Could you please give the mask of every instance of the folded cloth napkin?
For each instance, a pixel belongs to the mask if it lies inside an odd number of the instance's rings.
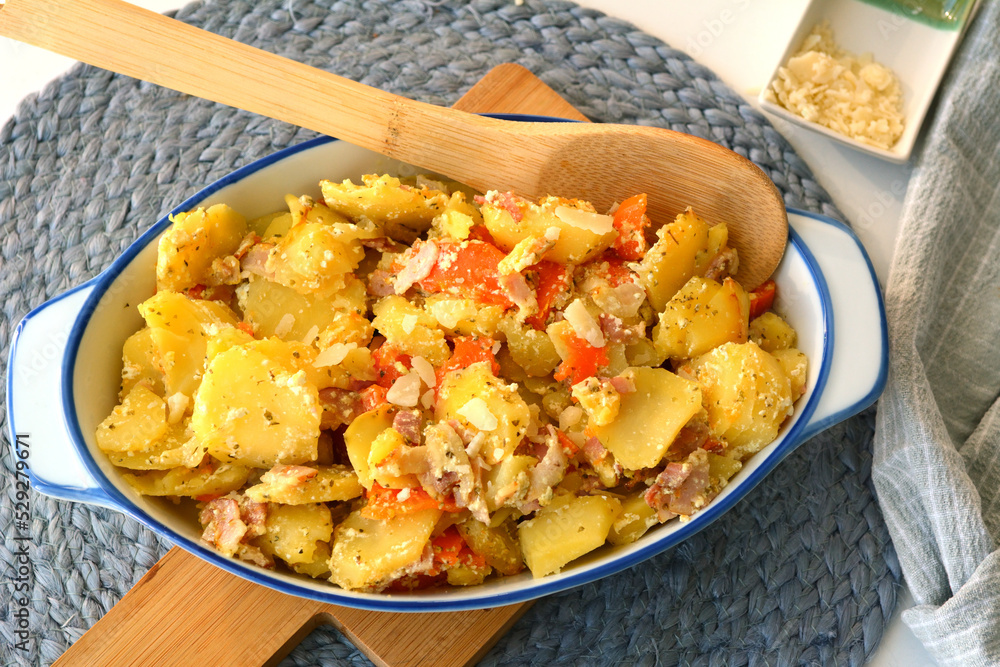
[[[890,335],[890,368],[888,384],[877,411],[873,480],[907,581],[917,604],[902,617],[942,665],[1000,665],[1000,553],[996,547],[1000,518],[1000,382],[1000,176],[1000,3],[983,3],[946,80],[907,193],[897,245],[885,295]]]

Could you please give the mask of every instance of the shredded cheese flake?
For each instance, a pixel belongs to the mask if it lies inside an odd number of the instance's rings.
[[[411,372],[406,375],[399,377],[388,390],[386,394],[387,401],[395,405],[402,407],[415,407],[420,399],[421,379],[417,372]]]
[[[281,318],[275,328],[274,332],[276,336],[281,337],[285,336],[290,332],[294,325],[295,321],[295,317],[290,313],[286,313]]]
[[[341,363],[353,349],[357,349],[357,344],[353,342],[348,343],[335,343],[319,353],[313,362],[313,366],[319,368],[333,366]]]
[[[496,429],[498,425],[498,420],[489,409],[487,404],[482,398],[474,397],[469,400],[463,407],[457,410],[458,414],[468,420],[470,424],[481,431],[492,431]]]
[[[569,322],[577,336],[587,341],[592,347],[599,348],[605,346],[605,339],[601,328],[589,312],[581,299],[575,299],[564,311],[565,318]]]
[[[555,216],[568,225],[589,231],[600,236],[613,232],[613,217],[562,205],[556,207],[554,211]]]
[[[411,366],[413,370],[417,372],[423,382],[427,387],[432,388],[436,386],[436,375],[433,367],[423,356],[416,356],[411,359]]]

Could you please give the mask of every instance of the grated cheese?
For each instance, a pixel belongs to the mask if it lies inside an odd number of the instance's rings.
[[[291,313],[286,313],[281,318],[275,328],[274,332],[277,337],[282,337],[288,334],[294,326],[295,318]]]
[[[586,230],[599,235],[607,234],[613,232],[613,217],[608,215],[603,215],[598,213],[570,207],[566,206],[557,206],[554,211],[555,216],[568,225]]]
[[[582,300],[578,298],[571,303],[564,311],[565,319],[569,322],[577,336],[585,340],[594,348],[605,347],[605,339],[602,330],[596,321],[586,308]]]
[[[357,344],[354,341],[349,343],[335,343],[319,353],[313,362],[313,366],[319,368],[327,367],[337,365],[344,361],[349,352],[357,348]]]
[[[411,366],[413,370],[417,372],[423,382],[427,387],[432,388],[436,386],[436,375],[433,367],[423,356],[416,356],[411,359]]]
[[[461,408],[457,410],[457,414],[465,418],[473,426],[481,431],[492,431],[496,429],[498,425],[498,420],[489,409],[487,403],[481,398],[473,397]]]
[[[415,372],[411,372],[406,375],[400,377],[395,381],[386,394],[387,401],[395,405],[403,407],[415,407],[418,403],[420,396],[421,380],[419,374]]]
[[[842,50],[835,44],[829,24],[823,22],[815,27],[785,67],[781,68],[764,96],[809,121],[814,122],[860,142],[883,149],[890,149],[903,134],[902,92],[898,79],[892,70],[874,61],[871,54],[855,55]]]

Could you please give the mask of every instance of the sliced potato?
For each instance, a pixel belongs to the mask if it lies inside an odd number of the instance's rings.
[[[97,428],[96,439],[98,447],[104,452],[135,452],[148,450],[166,434],[168,429],[166,402],[142,384],[136,384],[120,405],[116,406],[111,413]]]
[[[654,343],[661,355],[675,359],[685,359],[695,357],[727,342],[742,343],[747,341],[748,329],[749,297],[736,281],[726,278],[721,284],[713,280],[695,276],[690,279],[674,296],[666,306],[654,331]]]
[[[614,521],[621,511],[621,504],[617,499],[603,496],[576,496],[567,494],[558,496],[548,505],[539,510],[535,517],[519,524],[518,531],[525,562],[535,578],[541,577],[558,572],[570,562],[604,544]]]
[[[608,535],[608,541],[612,544],[620,546],[634,542],[647,532],[650,528],[658,523],[656,510],[649,506],[644,497],[644,491],[631,494],[622,502],[622,511],[614,521]]]
[[[553,247],[545,253],[545,259],[555,262],[579,264],[595,257],[612,245],[618,233],[611,227],[611,216],[598,214],[591,204],[582,200],[546,197],[536,204],[505,195],[488,195],[482,210],[484,224],[499,246],[508,253],[520,242],[530,236],[545,237],[550,228],[558,229],[558,237]],[[508,207],[502,199],[508,199],[519,211],[521,218],[515,221]]]
[[[725,246],[728,235],[724,223],[711,227],[689,207],[673,221],[657,230],[658,240],[647,252],[636,271],[654,309],[661,312],[673,296],[692,276],[704,274],[711,262]]]
[[[672,442],[685,424],[702,409],[702,395],[698,385],[662,368],[634,367],[625,372],[633,379],[636,391],[620,395],[620,408],[617,418],[609,424],[593,427],[595,434],[626,470],[637,470],[657,466]]]
[[[330,561],[331,581],[346,589],[357,590],[375,590],[392,580],[397,573],[420,558],[441,515],[441,510],[427,509],[386,520],[367,519],[356,510],[336,527]]]
[[[329,508],[321,503],[290,505],[270,503],[267,508],[266,531],[263,537],[269,544],[274,555],[291,565],[312,563],[319,543],[328,543],[334,530]]]
[[[526,434],[531,417],[529,408],[518,392],[516,385],[510,385],[495,377],[486,362],[478,362],[466,368],[448,373],[442,381],[438,389],[438,397],[435,407],[435,418],[440,421],[456,420],[465,427],[486,435],[481,450],[484,460],[492,466],[514,451]]]
[[[209,495],[222,495],[242,488],[250,473],[250,468],[241,465],[229,464],[217,465],[213,463],[202,465],[195,469],[179,468],[168,470],[154,470],[142,472],[123,472],[122,477],[142,495],[160,496],[195,497]]]
[[[407,243],[412,243],[420,233],[428,229],[434,217],[445,210],[451,198],[446,193],[428,188],[401,187],[400,179],[390,176],[364,175],[362,185],[357,185],[348,180],[339,183],[323,180],[320,185],[326,205],[334,211],[357,221],[363,216],[371,220],[391,238]]]
[[[743,461],[776,438],[780,426],[793,410],[791,384],[780,362],[753,342],[743,344],[727,343],[691,361],[690,366],[702,387],[710,426],[714,435],[728,443],[727,456]]]
[[[224,204],[218,204],[206,209],[201,208],[173,216],[171,226],[159,240],[156,272],[158,290],[180,291],[200,285],[213,285],[211,266],[214,261],[236,251],[248,230],[246,219],[240,214]]]
[[[263,474],[257,484],[246,489],[244,495],[254,501],[298,505],[349,500],[362,496],[363,489],[355,472],[347,466],[337,465],[306,467],[295,466],[292,471],[282,467],[275,468]],[[305,477],[304,472],[313,476]]]
[[[755,318],[749,325],[749,338],[764,350],[771,353],[776,351],[795,347],[797,335],[794,329],[782,318],[772,311],[768,311]]]
[[[321,411],[316,387],[308,383],[304,372],[288,367],[251,345],[244,345],[225,350],[214,357],[194,398],[191,428],[208,452],[217,459],[267,469],[277,464],[300,464],[315,460],[317,455]]]

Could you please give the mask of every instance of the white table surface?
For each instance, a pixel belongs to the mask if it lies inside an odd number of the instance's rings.
[[[806,0],[576,0],[579,4],[627,20],[674,47],[682,50],[717,73],[726,83],[756,106],[756,97],[774,67],[806,7]],[[854,151],[808,131],[782,124],[781,130],[852,225],[866,247],[881,282],[885,283],[898,229],[901,206],[911,174],[910,165],[895,165]],[[63,73],[74,61],[0,37],[0,126],[12,116],[20,99],[41,89],[47,82]],[[884,667],[935,665],[934,661],[899,618],[899,611],[914,604],[906,589],[902,589],[896,613],[870,665]],[[137,0],[133,3],[161,12],[183,6],[178,0]]]

